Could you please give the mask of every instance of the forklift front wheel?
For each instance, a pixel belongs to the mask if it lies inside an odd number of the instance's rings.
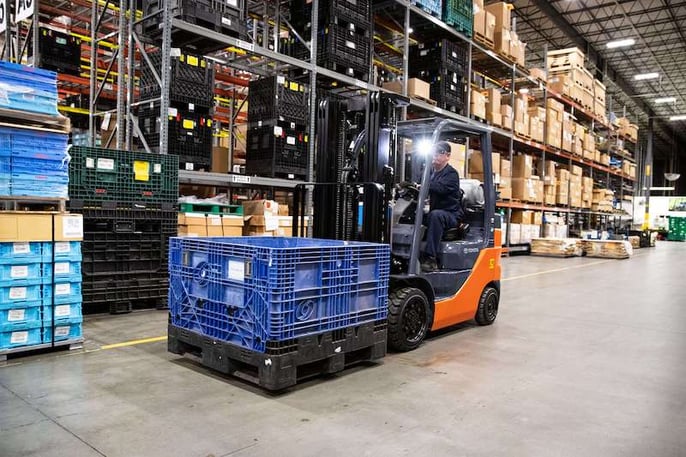
[[[419,288],[405,287],[392,292],[389,297],[388,324],[388,344],[391,349],[403,352],[414,350],[422,343],[428,332],[433,319],[433,314],[426,295]]]
[[[499,295],[498,290],[491,286],[487,286],[483,291],[479,300],[479,304],[475,318],[476,323],[479,325],[491,325],[495,320],[497,316],[499,304]]]

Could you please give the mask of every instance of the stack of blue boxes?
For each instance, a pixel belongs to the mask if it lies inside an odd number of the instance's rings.
[[[18,116],[17,127],[0,127],[0,196],[29,196],[49,198],[68,198],[68,134],[24,128],[22,118]],[[0,108],[20,112],[37,113],[54,116],[58,115],[57,108],[57,90],[55,73],[0,61],[0,86],[8,88],[6,97],[0,97]],[[4,117],[12,117],[12,111],[3,112]]]
[[[17,242],[15,243],[0,243],[0,353],[4,350],[56,343],[81,338],[82,313],[81,308],[81,242]]]

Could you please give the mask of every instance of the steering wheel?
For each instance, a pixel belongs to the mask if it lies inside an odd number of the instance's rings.
[[[420,193],[419,187],[416,183],[404,181],[397,185],[399,194],[401,198],[404,198],[408,200],[417,200],[419,196],[419,191]]]

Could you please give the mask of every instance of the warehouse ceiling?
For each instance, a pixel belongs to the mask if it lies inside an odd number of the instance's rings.
[[[622,116],[625,108],[627,116],[646,130],[649,117],[655,118],[655,154],[667,156],[677,151],[677,143],[686,144],[686,121],[669,121],[670,116],[686,114],[686,1],[672,0],[596,0],[514,0],[517,33],[528,45],[528,58],[534,62],[542,63],[545,49],[551,50],[572,47],[580,47],[587,54],[587,67],[596,71],[596,77],[605,81],[608,86],[608,108],[618,116]],[[623,39],[635,39],[634,45],[609,49],[606,43]],[[658,79],[636,80],[634,75],[658,72]],[[655,98],[675,97],[675,102],[656,104]]]

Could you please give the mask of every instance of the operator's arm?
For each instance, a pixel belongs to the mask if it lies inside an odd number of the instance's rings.
[[[453,169],[440,175],[435,179],[431,180],[429,189],[431,193],[434,193],[438,195],[447,195],[456,194],[459,190],[459,177],[456,171]]]

